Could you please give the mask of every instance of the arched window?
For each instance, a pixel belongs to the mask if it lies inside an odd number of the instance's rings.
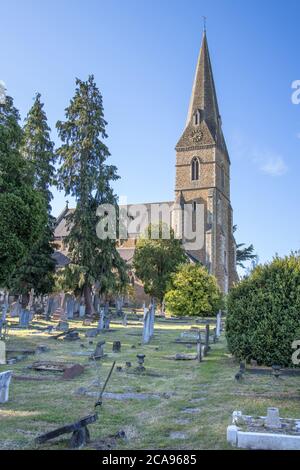
[[[196,156],[195,158],[193,158],[191,166],[193,167],[191,168],[192,174],[192,181],[196,181],[199,180],[200,172],[200,165],[199,160]]]
[[[194,115],[194,125],[197,126],[200,124],[201,120],[201,111],[199,110],[197,110]]]

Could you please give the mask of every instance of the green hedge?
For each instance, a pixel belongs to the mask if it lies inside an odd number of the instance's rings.
[[[300,340],[300,255],[293,254],[282,259],[277,257],[269,264],[258,266],[249,277],[243,280],[229,292],[227,305],[228,309],[226,333],[230,352],[240,360],[257,360],[258,364],[270,366],[276,364],[283,366],[292,366],[292,344],[294,340]]]

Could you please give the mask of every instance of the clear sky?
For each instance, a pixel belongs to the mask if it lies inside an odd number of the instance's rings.
[[[300,78],[299,44],[300,40],[299,20],[300,14],[300,0],[273,1],[269,0],[104,0],[0,0],[0,74],[23,119],[31,106],[34,94],[41,91],[52,132],[53,140],[58,143],[55,127],[56,120],[64,118],[64,110],[74,93],[75,77],[86,79],[92,72],[103,95],[109,138],[107,142],[111,152],[111,162],[117,165],[121,179],[115,186],[117,194],[125,196],[133,203],[169,200],[174,199],[175,159],[174,148],[184,127],[203,27],[202,15],[207,16],[207,34],[225,136],[232,162],[231,175],[232,202],[235,222],[239,228],[237,238],[239,242],[253,243],[262,262],[269,259],[277,252],[281,255],[300,249],[299,185],[300,165],[300,105],[291,104],[292,82]],[[56,192],[52,210],[56,216],[65,206],[64,195]]]

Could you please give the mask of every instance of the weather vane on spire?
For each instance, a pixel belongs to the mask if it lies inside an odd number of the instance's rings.
[[[205,16],[203,16],[204,31],[205,33],[206,31],[206,27],[207,17]]]

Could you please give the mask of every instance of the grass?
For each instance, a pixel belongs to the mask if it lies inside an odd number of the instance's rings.
[[[40,434],[72,422],[93,412],[95,398],[76,394],[78,387],[84,387],[95,393],[100,390],[93,383],[100,375],[100,382],[104,382],[113,361],[123,368],[122,372],[114,371],[106,391],[115,393],[136,392],[169,394],[171,398],[119,401],[105,399],[99,413],[99,421],[89,427],[92,441],[89,448],[97,448],[100,441],[124,429],[127,439],[115,441],[116,449],[228,449],[226,430],[234,410],[242,410],[245,414],[264,415],[268,406],[278,406],[282,417],[300,417],[300,394],[299,377],[274,378],[270,376],[246,375],[243,383],[235,382],[234,376],[238,369],[238,365],[228,352],[224,337],[214,346],[202,364],[192,361],[183,362],[169,360],[168,356],[178,353],[193,353],[195,348],[189,349],[184,345],[175,344],[174,340],[193,325],[192,321],[183,324],[156,321],[155,336],[149,345],[141,345],[142,324],[136,323],[125,328],[119,324],[111,324],[114,332],[103,334],[94,339],[94,345],[89,345],[90,339],[84,337],[85,328],[80,321],[70,322],[70,327],[79,327],[81,332],[81,341],[70,343],[52,339],[46,334],[33,329],[27,330],[10,330],[7,348],[30,348],[43,343],[51,348],[49,353],[30,357],[12,366],[0,366],[0,371],[13,370],[17,375],[35,374],[26,368],[35,360],[45,360],[77,362],[86,366],[84,374],[70,381],[56,380],[60,375],[50,374],[55,380],[39,382],[11,380],[9,403],[0,404],[0,449],[66,449],[69,436],[63,436],[42,446],[36,446],[33,441]],[[106,341],[105,350],[107,356],[97,366],[86,357],[75,352],[93,352],[96,342],[104,336]],[[125,371],[125,362],[130,361],[136,366],[138,353],[146,354],[145,367],[151,375],[139,376]],[[121,354],[112,354],[112,342],[119,339],[122,344]],[[183,433],[187,439],[172,439],[170,435],[175,432]],[[193,414],[186,412],[186,408],[196,408],[198,412]],[[81,344],[87,346],[83,350]],[[39,322],[44,325],[49,323]]]

